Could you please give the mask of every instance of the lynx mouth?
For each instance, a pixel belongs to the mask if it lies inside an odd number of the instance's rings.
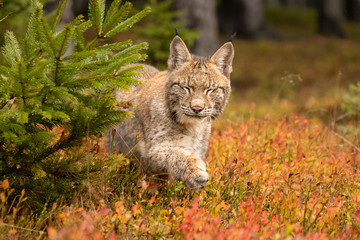
[[[207,115],[198,115],[185,113],[183,114],[186,115],[186,116],[191,118],[202,119],[208,117]]]

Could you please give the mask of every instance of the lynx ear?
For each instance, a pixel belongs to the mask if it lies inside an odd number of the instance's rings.
[[[168,61],[168,66],[169,70],[173,70],[180,67],[187,61],[191,59],[191,56],[187,48],[185,43],[183,41],[179,36],[175,36],[170,45],[170,53]]]
[[[234,56],[234,50],[233,46],[231,42],[227,42],[216,51],[211,58],[211,59],[214,63],[220,72],[224,74],[227,78],[230,78],[230,75],[232,71],[232,63]]]

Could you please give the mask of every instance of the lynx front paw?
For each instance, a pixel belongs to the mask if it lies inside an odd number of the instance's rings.
[[[209,174],[205,171],[203,171],[199,169],[198,169],[191,174],[188,177],[184,182],[187,187],[192,190],[199,190],[205,187],[206,186],[209,179]]]
[[[209,179],[209,175],[206,170],[206,166],[205,162],[200,159],[197,155],[193,154],[188,154],[185,158],[176,160],[173,165],[169,168],[169,173],[170,177],[174,180],[178,180],[183,181],[187,188],[197,191],[205,187]]]
[[[209,175],[206,170],[206,163],[194,154],[191,154],[186,157],[187,163],[185,167],[185,174],[181,177],[183,177],[183,181],[188,188],[192,190],[199,190],[205,187],[206,186],[209,179]]]

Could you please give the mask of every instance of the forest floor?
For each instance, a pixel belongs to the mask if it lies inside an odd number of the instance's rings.
[[[360,159],[359,148],[317,120],[292,115],[278,119],[246,120],[235,124],[229,123],[222,127],[221,131],[213,130],[207,157],[208,169],[210,176],[209,184],[200,192],[192,192],[186,189],[181,182],[174,183],[148,178],[138,173],[119,156],[117,160],[123,163],[115,165],[100,153],[93,156],[105,160],[103,172],[96,176],[90,176],[85,191],[75,193],[72,204],[53,204],[37,215],[21,213],[21,207],[26,205],[26,192],[12,203],[7,203],[6,199],[11,193],[11,184],[6,181],[2,182],[0,209],[3,215],[0,226],[1,239],[169,239],[345,239],[358,239],[360,235],[360,176],[359,169]],[[115,167],[114,171],[108,170]]]
[[[56,203],[35,215],[23,210],[28,200],[26,190],[12,202],[7,202],[7,197],[12,195],[11,182],[3,181],[0,185],[0,239],[226,239],[358,239],[360,235],[360,176],[359,169],[360,159],[359,138],[343,130],[354,121],[346,118],[342,109],[343,96],[350,84],[360,81],[360,53],[360,32],[348,24],[349,39],[324,38],[308,32],[315,27],[301,18],[314,17],[312,12],[306,12],[297,19],[298,28],[294,27],[293,15],[282,15],[292,26],[282,25],[284,19],[271,18],[270,25],[276,26],[285,37],[283,41],[262,40],[252,41],[238,40],[234,42],[236,51],[232,84],[233,92],[227,108],[222,117],[215,121],[206,160],[210,177],[209,185],[199,192],[190,192],[181,183],[171,183],[157,179],[150,179],[134,171],[129,161],[120,156],[110,158],[101,151],[93,154],[93,158],[103,160],[104,166],[102,174],[95,176],[89,175],[85,190],[74,193],[72,204]],[[91,151],[91,142],[80,151]],[[276,16],[276,10],[269,9],[267,15]]]

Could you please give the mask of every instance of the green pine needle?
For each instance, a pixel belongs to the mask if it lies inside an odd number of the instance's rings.
[[[89,18],[93,25],[99,37],[101,37],[103,36],[102,29],[104,14],[105,8],[105,0],[89,0]]]
[[[21,52],[19,44],[13,33],[14,32],[6,31],[5,36],[5,44],[3,48],[2,49],[3,54],[7,62],[12,66],[16,65],[17,64],[21,61]]]
[[[111,5],[107,13],[104,23],[104,32],[106,32],[113,28],[116,24],[122,21],[127,17],[129,13],[132,8],[132,3],[128,2],[124,2],[126,3],[119,8],[121,9],[117,8],[120,6],[121,1],[119,0],[115,0]]]
[[[66,5],[68,1],[69,0],[60,0],[56,13],[54,17],[54,19],[52,25],[52,31],[55,32],[57,26],[61,19],[61,17],[65,9]]]
[[[109,38],[120,32],[132,27],[135,23],[139,21],[152,11],[151,10],[150,7],[146,7],[146,8],[138,13],[122,22],[119,23],[114,27],[106,33],[105,37]]]

